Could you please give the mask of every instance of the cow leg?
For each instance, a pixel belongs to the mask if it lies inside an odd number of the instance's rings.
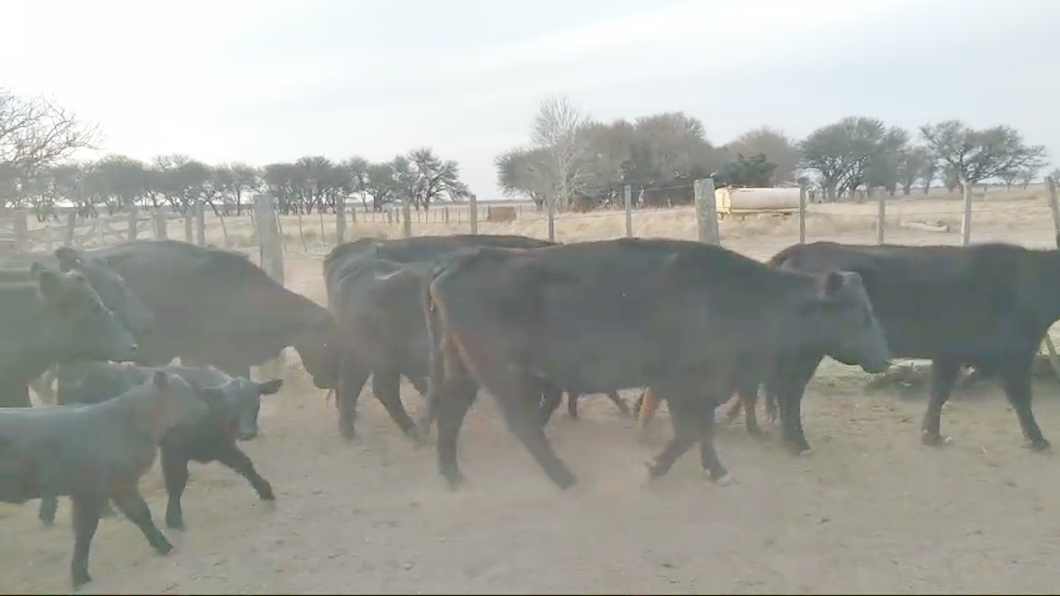
[[[761,436],[761,431],[758,425],[756,408],[757,394],[757,383],[745,387],[741,387],[738,391],[738,399],[736,403],[742,406],[745,413],[745,428],[749,435],[756,437]]]
[[[339,430],[343,438],[347,440],[352,440],[356,438],[354,423],[356,415],[356,404],[361,390],[372,371],[367,370],[344,356],[340,366],[338,385],[336,392],[336,402],[339,419]]]
[[[558,407],[564,392],[547,383],[541,390],[541,394],[539,416],[540,423],[543,427],[549,421],[552,415]],[[570,396],[568,393],[568,410],[570,407]]]
[[[660,402],[653,389],[649,387],[641,396],[642,405],[639,409],[639,432],[643,435],[655,414]]]
[[[664,393],[669,405],[674,436],[661,453],[648,463],[649,477],[653,479],[665,475],[685,452],[700,439],[703,432],[703,421],[707,415],[713,416],[713,409],[709,407],[712,401],[689,393],[679,393],[675,391]],[[658,394],[658,389],[653,385],[652,389]]]
[[[432,413],[437,416],[438,436],[436,447],[439,470],[450,486],[454,488],[462,483],[465,479],[459,468],[457,457],[457,445],[460,430],[466,414],[474,400],[477,389],[472,381],[465,376],[464,378],[446,379],[438,389],[432,392],[428,402]]]
[[[72,495],[72,521],[74,536],[74,546],[71,564],[71,579],[74,590],[91,581],[88,569],[88,562],[90,551],[90,546],[99,523],[99,505],[106,500],[105,496],[94,493],[84,493]]]
[[[930,400],[922,424],[922,433],[921,440],[924,445],[937,446],[945,443],[947,439],[941,435],[940,427],[941,411],[952,392],[961,368],[961,362],[938,358],[933,361],[931,392]]]
[[[496,398],[508,428],[520,440],[549,478],[563,490],[575,485],[576,478],[565,463],[556,455],[535,416],[531,405],[539,395],[533,383],[520,383],[514,371],[499,371],[492,369],[484,372],[491,382],[487,385]]]
[[[582,394],[581,393],[566,391],[568,415],[574,419],[578,419],[577,407],[578,401]]]
[[[377,398],[383,405],[392,419],[406,436],[419,444],[420,436],[415,424],[406,411],[400,397],[400,372],[389,370],[376,370],[373,374],[372,382],[373,392]]]
[[[154,523],[152,519],[150,509],[135,485],[133,485],[112,496],[113,500],[123,514],[139,528],[151,546],[160,554],[164,555],[169,553],[173,548],[169,541]]]
[[[54,496],[42,496],[39,507],[38,518],[44,526],[49,527],[53,525],[57,510],[58,499]],[[98,504],[99,518],[108,518],[114,516],[114,512],[107,500],[103,500]]]
[[[174,450],[161,447],[161,465],[168,496],[165,520],[168,528],[181,530],[185,529],[182,513],[181,500],[189,476],[188,469],[188,459]]]
[[[1050,450],[1050,444],[1044,437],[1035,419],[1031,406],[1032,398],[1031,375],[1031,358],[1018,361],[1009,361],[1000,371],[1004,390],[1008,400],[1016,412],[1024,437],[1028,442],[1031,449],[1038,452],[1044,452]]]
[[[739,414],[742,409],[747,410],[746,405],[742,397],[733,404],[726,413],[726,417],[729,422],[732,422]],[[753,404],[751,406],[753,409]]]
[[[716,402],[710,400],[699,421],[700,429],[700,454],[702,467],[709,475],[712,481],[721,485],[728,484],[731,478],[730,474],[720,462],[714,446],[714,431],[715,427],[714,412],[716,408]]]
[[[773,372],[766,382],[765,391],[776,396],[780,414],[784,442],[790,452],[796,455],[803,455],[811,453],[811,448],[806,440],[801,422],[801,401],[806,385],[816,370],[822,356],[793,355],[782,359],[777,363]]]
[[[764,396],[765,408],[767,419],[770,423],[774,423],[778,421],[779,411],[776,394],[765,392],[763,387],[761,389]],[[755,396],[757,399],[760,387],[755,387]]]
[[[38,514],[39,521],[45,526],[51,526],[54,522],[55,517],[57,510],[57,505],[58,499],[54,496],[41,496]]]
[[[616,390],[610,390],[606,394],[619,410],[622,415],[626,417],[631,417],[632,415],[627,404],[624,399],[621,398]]]
[[[217,453],[217,461],[233,470],[248,480],[262,501],[275,501],[275,495],[269,482],[258,474],[249,457],[239,449],[236,443],[227,444],[224,449]]]

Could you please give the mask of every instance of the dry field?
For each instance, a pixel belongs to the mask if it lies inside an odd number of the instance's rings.
[[[943,430],[955,440],[941,450],[920,446],[918,428],[925,405],[922,392],[866,391],[867,374],[827,361],[808,389],[803,420],[814,454],[798,459],[780,450],[777,425],[764,424],[765,438],[756,441],[744,434],[741,418],[720,432],[717,450],[736,480],[722,488],[705,481],[694,453],[685,456],[664,479],[648,486],[642,461],[659,450],[671,432],[663,411],[645,443],[603,396],[583,400],[580,421],[558,410],[547,432],[580,479],[572,491],[558,493],[495,415],[492,400],[482,399],[468,417],[459,452],[470,483],[458,492],[448,491],[436,470],[433,446],[416,449],[400,435],[379,404],[367,394],[360,399],[360,443],[346,444],[338,437],[333,404],[307,382],[295,355],[288,355],[282,394],[266,399],[261,418],[263,436],[243,446],[278,494],[276,509],[261,505],[246,482],[216,464],[195,467],[184,499],[187,531],[165,531],[177,547],[167,558],[154,555],[134,525],[120,519],[102,520],[92,554],[89,593],[694,593],[1020,593],[1056,591],[1060,517],[1050,512],[1060,487],[1060,470],[1054,457],[1024,450],[1015,416],[994,384],[956,396],[944,411]],[[36,501],[23,507],[1,506],[0,590],[9,593],[54,593],[67,590],[71,541],[68,500],[63,499],[55,528],[43,529],[36,520]],[[1054,235],[1043,198],[1006,196],[980,201],[972,236],[1048,247]],[[762,259],[797,239],[797,222],[761,217],[721,224],[724,244]],[[820,208],[808,218],[808,238],[873,243],[875,204]],[[959,202],[946,198],[890,203],[888,240],[903,243],[959,243],[959,233],[911,232],[896,225],[900,218],[958,220]],[[289,251],[287,287],[322,302],[319,257],[304,254],[296,227],[284,219]],[[558,239],[611,238],[625,233],[622,213],[565,218],[556,223]],[[695,226],[690,210],[635,214],[637,235],[693,238]],[[1044,379],[1037,384],[1036,413],[1047,437],[1060,441],[1059,384]],[[504,226],[481,223],[481,233],[546,234],[544,221],[525,218]],[[157,468],[142,483],[159,524],[166,502]],[[401,226],[357,226],[353,235],[398,236]],[[245,224],[229,222],[229,236],[243,246],[253,241]],[[457,232],[441,224],[424,224],[414,234]],[[422,406],[419,396],[408,386],[402,393],[410,410]],[[325,252],[319,230],[305,239],[312,252]]]

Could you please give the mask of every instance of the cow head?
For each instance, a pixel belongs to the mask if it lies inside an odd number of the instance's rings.
[[[335,325],[334,319],[328,311],[322,309],[313,313],[304,331],[293,346],[299,354],[302,362],[317,388],[324,389],[334,388],[337,384],[338,372],[338,352],[336,348]]]
[[[36,279],[44,307],[40,315],[39,341],[51,346],[60,346],[61,360],[110,360],[123,361],[133,359],[137,348],[136,341],[122,322],[107,308],[86,278],[77,272],[62,273],[35,262],[30,269]]]
[[[133,333],[140,336],[150,328],[154,319],[153,315],[132,291],[128,287],[124,280],[103,258],[86,254],[70,247],[61,247],[54,252],[61,272],[77,271],[84,275],[107,307],[112,310]]]
[[[283,385],[282,379],[276,379],[260,382],[256,382],[244,377],[235,377],[220,386],[204,388],[201,392],[209,398],[208,403],[222,404],[226,415],[231,416],[236,426],[236,435],[239,440],[244,441],[252,440],[258,433],[258,417],[260,409],[260,399],[262,395],[269,395],[277,393]]]
[[[877,373],[885,371],[888,367],[889,353],[884,332],[873,311],[872,305],[859,274],[854,272],[831,271],[818,278],[817,299],[821,319],[815,322],[819,329],[818,333],[825,333],[824,340],[830,356],[845,364],[860,365],[866,372]]]
[[[158,441],[172,427],[192,422],[206,413],[208,408],[195,391],[186,381],[178,376],[168,374],[160,370],[155,370],[147,381],[131,390],[137,396],[128,402],[135,413],[136,430],[150,435]]]

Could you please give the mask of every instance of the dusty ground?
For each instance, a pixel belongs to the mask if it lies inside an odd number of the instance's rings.
[[[244,447],[278,494],[277,508],[264,507],[244,480],[215,464],[194,467],[184,503],[188,531],[165,531],[177,548],[167,558],[154,555],[137,529],[121,518],[102,521],[93,549],[88,593],[376,593],[380,592],[481,593],[579,592],[646,593],[728,592],[811,593],[915,592],[1020,593],[1056,591],[1060,519],[1053,509],[1060,487],[1059,455],[1037,455],[1023,448],[1018,423],[995,385],[953,400],[944,412],[943,431],[955,440],[941,450],[920,446],[918,429],[926,401],[890,393],[863,393],[867,377],[829,361],[816,376],[805,401],[804,424],[814,455],[797,459],[780,450],[776,425],[763,424],[767,436],[758,442],[744,434],[742,417],[719,434],[718,451],[736,481],[720,488],[703,479],[696,453],[688,453],[665,478],[648,486],[642,460],[658,452],[671,433],[664,409],[645,444],[638,442],[632,421],[622,419],[603,396],[582,401],[582,420],[572,421],[561,407],[547,429],[555,447],[579,476],[579,485],[563,494],[552,486],[496,416],[488,396],[474,407],[462,435],[460,458],[470,483],[458,492],[448,491],[436,470],[433,445],[417,450],[402,437],[366,388],[360,403],[359,444],[345,444],[337,434],[333,404],[308,384],[296,367],[286,370],[284,391],[267,400],[262,412],[262,436]],[[63,499],[55,528],[41,529],[36,519],[37,501],[22,507],[0,506],[0,592],[53,593],[67,590],[70,551],[69,502]],[[1060,393],[1052,383],[1037,387],[1035,411],[1047,437],[1060,442]],[[289,261],[288,286],[320,300],[319,261]],[[726,244],[758,256],[788,245],[787,238],[746,236]],[[157,522],[162,523],[165,499],[157,466],[142,482]],[[1046,244],[1052,233],[1040,225],[1026,244]],[[421,399],[406,386],[406,407],[418,409]],[[932,234],[894,240],[926,244]]]
[[[560,409],[548,434],[581,479],[570,493],[558,493],[494,416],[486,399],[475,408],[462,438],[461,456],[470,484],[458,493],[449,492],[435,470],[433,449],[407,445],[376,401],[362,398],[361,444],[345,445],[336,433],[332,408],[317,391],[285,390],[263,411],[264,436],[245,447],[279,495],[276,511],[263,506],[243,480],[214,464],[194,467],[184,500],[187,532],[166,531],[178,548],[166,558],[153,554],[135,527],[121,519],[103,520],[92,552],[90,593],[420,593],[646,593],[739,592],[802,593],[925,592],[1008,593],[1056,590],[1056,550],[1060,543],[1060,519],[1053,509],[1060,480],[1055,458],[1023,450],[1016,420],[994,388],[985,396],[955,400],[945,413],[944,429],[955,441],[939,451],[919,446],[917,429],[924,402],[877,394],[867,397],[819,378],[806,404],[805,426],[815,454],[798,459],[779,450],[775,425],[760,443],[748,438],[741,427],[725,428],[718,440],[720,455],[736,477],[732,485],[717,488],[704,479],[692,452],[655,486],[647,486],[642,460],[658,450],[669,434],[666,414],[658,418],[648,445],[638,444],[632,422],[621,419],[603,396],[583,401],[583,419],[574,422]],[[7,539],[0,543],[0,590],[11,593],[53,593],[66,590],[71,543],[68,502],[63,499],[55,528],[45,530],[35,521],[36,504],[0,510]],[[1055,441],[1060,415],[1057,395],[1040,390],[1036,411],[1042,426]],[[156,518],[161,523],[165,501],[157,468],[143,482]],[[406,403],[418,407],[420,399],[409,389]]]

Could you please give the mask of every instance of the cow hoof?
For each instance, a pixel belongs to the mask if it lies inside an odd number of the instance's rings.
[[[174,548],[168,540],[162,538],[153,546],[158,554],[164,556],[169,554]]]
[[[813,454],[812,448],[807,446],[798,451],[797,455],[801,457],[805,457],[809,456]]]
[[[934,447],[939,447],[950,443],[952,439],[949,437],[945,437],[937,433],[924,432],[926,433],[922,433],[921,441],[923,445]]]
[[[663,473],[659,468],[658,462],[654,459],[644,460],[644,465],[646,466],[648,473],[648,480],[650,481],[655,479],[663,475]]]
[[[729,485],[732,481],[732,474],[727,471],[720,476],[716,478],[712,473],[708,473],[708,477],[715,485],[720,486],[725,486]]]
[[[167,517],[166,522],[167,528],[180,531],[184,531],[186,528],[182,517],[175,517],[171,518]]]
[[[91,582],[92,578],[86,573],[85,574],[76,576],[72,579],[72,587],[74,591],[77,591],[78,589]]]
[[[1031,442],[1027,444],[1028,448],[1037,453],[1044,454],[1051,454],[1052,452],[1051,446],[1048,442],[1043,440],[1043,441],[1039,443]]]
[[[447,486],[449,489],[454,491],[458,489],[466,483],[466,479],[461,472],[452,472],[454,473],[442,474],[445,478]]]
[[[551,478],[560,489],[565,491],[574,486],[577,482],[576,476],[572,473],[568,471],[564,471]]]

